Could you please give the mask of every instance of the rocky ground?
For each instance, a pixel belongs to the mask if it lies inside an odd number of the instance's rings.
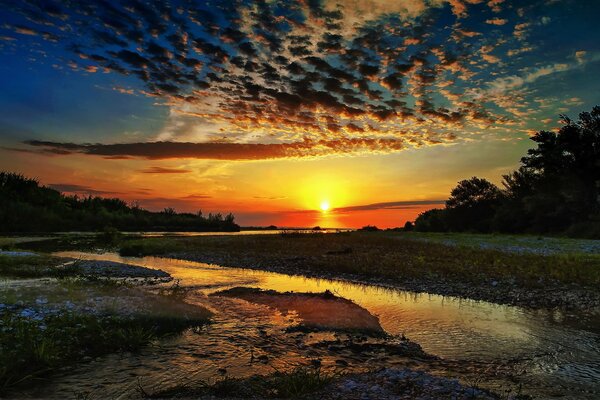
[[[77,273],[86,276],[113,278],[156,278],[164,281],[168,281],[172,279],[170,275],[165,271],[110,261],[96,260],[71,260],[62,264],[62,268],[71,269]]]
[[[409,400],[468,399],[499,399],[496,395],[476,388],[463,385],[456,380],[433,376],[424,372],[407,369],[393,369],[388,368],[372,373],[355,375],[343,378],[331,384],[317,396],[323,399],[366,400],[396,400],[405,399]]]
[[[176,252],[165,255],[169,257],[229,267],[244,268],[327,279],[340,280],[361,284],[367,284],[421,293],[431,293],[446,296],[453,296],[536,309],[558,308],[586,312],[600,312],[600,292],[594,291],[574,285],[568,285],[549,282],[538,288],[526,288],[516,285],[514,281],[508,280],[491,280],[483,285],[446,280],[437,277],[430,279],[425,276],[421,278],[408,278],[403,280],[399,277],[393,280],[379,277],[369,277],[359,275],[312,270],[305,266],[311,262],[310,257],[301,257],[260,259],[250,256],[229,255],[205,253],[198,251]]]

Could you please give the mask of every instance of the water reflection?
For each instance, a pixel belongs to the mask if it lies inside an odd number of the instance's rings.
[[[331,291],[342,297],[352,300],[379,317],[382,327],[391,334],[404,334],[421,345],[426,352],[451,360],[519,364],[528,372],[520,380],[528,385],[540,388],[546,394],[584,393],[599,390],[596,382],[600,381],[600,327],[593,321],[579,321],[571,315],[547,311],[529,311],[520,308],[455,298],[393,290],[372,286],[259,271],[222,267],[193,262],[153,257],[121,257],[114,253],[98,254],[75,252],[61,252],[56,255],[79,258],[109,260],[162,269],[170,273],[185,286],[197,288],[192,299],[217,311],[215,321],[208,335],[187,336],[165,346],[160,362],[178,366],[173,374],[181,376],[182,372],[205,376],[224,366],[233,374],[241,376],[263,370],[269,372],[274,367],[283,367],[287,361],[307,357],[295,347],[289,345],[298,339],[281,333],[281,327],[292,323],[293,316],[283,316],[268,309],[239,300],[205,296],[211,293],[236,286],[249,286],[280,291],[315,292]],[[272,358],[270,366],[247,368],[247,361],[254,349],[261,349]],[[143,373],[130,364],[138,362],[140,356],[120,360],[119,368],[132,373]],[[169,373],[160,379],[176,379]],[[74,377],[64,379],[75,384]],[[155,367],[165,371],[165,366]]]

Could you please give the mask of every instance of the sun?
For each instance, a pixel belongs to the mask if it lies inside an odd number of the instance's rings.
[[[328,211],[330,209],[330,205],[328,201],[327,200],[323,200],[320,205],[321,210],[324,212]]]

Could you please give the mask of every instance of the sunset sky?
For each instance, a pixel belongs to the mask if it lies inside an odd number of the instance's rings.
[[[477,175],[499,184],[502,174],[514,169],[532,143],[528,138],[533,131],[559,127],[559,113],[574,116],[600,103],[600,1],[562,0],[444,0],[136,1],[8,1],[0,1],[0,169],[22,173],[66,193],[118,197],[154,210],[172,206],[178,211],[233,212],[240,225],[359,227],[369,223],[383,227],[400,226],[424,210],[440,206],[458,180]]]

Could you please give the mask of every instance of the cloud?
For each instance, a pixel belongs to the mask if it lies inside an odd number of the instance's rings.
[[[117,195],[122,193],[117,192],[97,190],[87,186],[78,185],[74,184],[58,183],[48,184],[48,187],[65,193],[86,195],[103,196],[108,194],[113,195]]]
[[[149,167],[140,171],[140,172],[148,174],[181,174],[190,173],[193,171],[186,169],[168,168],[156,166],[152,166],[154,167]]]
[[[144,89],[135,91],[115,83],[112,88],[122,93],[151,96],[170,108],[169,126],[154,140],[201,141],[240,141],[238,145],[208,144],[194,150],[194,157],[247,159],[286,157],[290,154],[322,154],[328,148],[336,154],[338,148],[360,150],[372,147],[368,142],[382,138],[383,151],[387,151],[392,141],[422,143],[448,140],[447,129],[462,128],[472,120],[461,117],[472,113],[460,105],[473,101],[462,86],[455,86],[453,99],[431,95],[440,82],[458,78],[465,82],[477,73],[472,58],[474,45],[481,48],[486,36],[455,23],[447,30],[448,18],[467,18],[469,6],[481,4],[484,0],[343,0],[271,2],[225,2],[210,0],[192,7],[177,7],[169,2],[153,3],[152,8],[137,1],[113,4],[92,1],[61,3],[60,13],[43,13],[28,4],[11,6],[16,14],[35,16],[23,27],[35,31],[63,26],[48,33],[57,35],[79,61],[61,61],[78,72],[104,72],[120,74],[139,81]],[[476,62],[489,65],[499,63],[499,57],[486,53]],[[74,152],[109,152],[108,148],[89,145]],[[492,0],[485,12],[491,17],[502,1]],[[252,142],[263,142],[266,147],[252,146],[252,150],[242,148],[253,136]],[[72,151],[62,146],[46,146],[46,151]],[[468,38],[473,43],[456,45],[456,37]],[[102,154],[107,157],[134,156],[129,154]],[[340,144],[328,145],[325,136]],[[411,137],[406,137],[407,127],[412,129]],[[306,146],[304,140],[319,144]],[[270,141],[289,144],[269,145]],[[487,21],[505,21],[495,17]]]
[[[151,97],[153,102],[170,109],[162,132],[135,143],[103,145],[78,145],[65,143],[31,144],[44,154],[95,154],[110,158],[140,157],[161,159],[178,153],[184,157],[223,159],[262,159],[348,153],[396,151],[408,147],[470,139],[491,121],[506,122],[514,115],[514,104],[524,99],[505,99],[501,108],[497,99],[488,100],[478,88],[516,88],[536,79],[521,76],[541,62],[526,37],[552,28],[541,24],[558,23],[533,12],[543,5],[550,16],[555,14],[555,5],[539,0],[530,6],[516,9],[514,4],[500,0],[348,0],[232,1],[208,0],[183,6],[175,1],[146,3],[138,1],[110,2],[91,0],[83,2],[54,2],[51,10],[38,2],[9,2],[6,13],[23,23],[6,29],[35,33],[8,45],[34,53],[45,36],[59,42],[49,47],[46,61],[71,73],[112,73],[110,88],[125,94]],[[590,56],[569,48],[569,57],[583,64]],[[535,50],[548,51],[546,43],[537,41]],[[559,65],[554,59],[543,62]]]
[[[445,204],[445,200],[421,200],[419,201],[399,201],[389,202],[375,203],[364,205],[359,205],[336,208],[334,208],[330,211],[337,213],[345,213],[359,211],[375,210],[388,209],[402,209],[411,208],[416,206],[433,205],[431,206]]]
[[[508,21],[507,19],[497,18],[493,18],[485,21],[488,24],[500,26],[504,25],[509,22]]]
[[[264,144],[230,143],[148,142],[112,144],[78,144],[31,140],[24,143],[35,148],[35,150],[23,149],[25,151],[35,151],[41,154],[62,155],[82,154],[109,157],[132,157],[158,160],[162,159],[183,158],[230,160],[255,160],[300,157],[321,156],[335,154],[351,153],[364,151],[371,152],[389,152],[403,150],[405,146],[403,140],[383,138],[361,138],[351,139],[341,138],[337,139],[315,141],[307,140],[300,142]]]
[[[587,51],[580,50],[575,52],[575,56],[576,60],[580,63],[584,63],[586,60]]]
[[[285,196],[253,196],[254,199],[269,200],[281,200],[286,199],[289,197]]]

